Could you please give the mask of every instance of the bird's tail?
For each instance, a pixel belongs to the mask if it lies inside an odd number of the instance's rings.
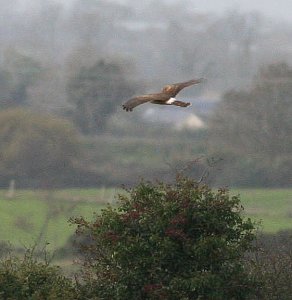
[[[172,105],[174,105],[182,107],[186,107],[191,105],[191,103],[187,102],[180,101],[176,100],[177,101],[172,102]]]

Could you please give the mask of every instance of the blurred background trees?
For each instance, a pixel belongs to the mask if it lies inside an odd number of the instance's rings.
[[[40,77],[43,71],[40,63],[34,59],[28,56],[22,54],[13,49],[11,49],[5,53],[4,58],[4,62],[0,69],[0,85],[1,89],[0,94],[0,107],[4,108],[9,106],[26,105],[28,104],[28,88],[32,86]]]
[[[78,71],[78,73],[69,80],[67,88],[68,97],[68,101],[73,104],[73,120],[83,134],[96,134],[104,131],[107,121],[116,111],[119,106],[117,102],[121,99],[126,99],[132,95],[133,95],[135,88],[134,84],[127,79],[125,66],[112,62],[105,62],[101,60],[89,68],[83,67]]]
[[[80,151],[79,144],[76,132],[69,122],[55,117],[37,114],[18,108],[0,111],[0,176],[2,185],[6,183],[11,179],[14,179],[22,185],[48,187],[58,184],[59,180],[61,185],[65,176],[70,177],[69,175],[74,169]]]
[[[86,184],[99,185],[116,185],[122,182],[133,183],[140,177],[167,177],[171,170],[203,156],[208,160],[210,156],[224,158],[222,173],[214,174],[213,182],[217,184],[248,185],[286,185],[291,177],[291,123],[288,118],[291,110],[291,85],[290,66],[292,62],[291,28],[283,22],[276,23],[256,12],[245,13],[233,10],[217,15],[198,12],[191,1],[182,3],[157,1],[154,6],[152,2],[75,1],[67,5],[50,0],[42,2],[30,1],[28,7],[17,2],[9,4],[0,0],[3,16],[0,20],[0,110],[12,107],[25,107],[34,113],[64,118],[79,130],[79,145],[85,156],[77,161],[82,170],[82,176],[75,174],[74,183],[79,184],[90,177]],[[120,105],[129,97],[138,92],[155,92],[165,84],[188,79],[193,77],[206,77],[208,82],[183,92],[179,96],[193,102],[193,107],[186,110],[145,106],[136,110],[134,114],[124,114]],[[207,163],[202,161],[193,173],[198,175]],[[202,127],[193,126],[193,119],[199,119]],[[124,176],[131,170],[132,176]],[[275,64],[283,60],[286,64]]]
[[[273,185],[289,185],[291,181],[292,153],[292,124],[291,120],[292,108],[291,102],[292,96],[292,70],[286,63],[280,63],[267,66],[261,70],[255,80],[251,89],[246,91],[230,91],[226,93],[214,113],[210,122],[209,133],[209,150],[211,154],[219,156],[224,159],[225,169],[224,173],[230,173],[229,180],[234,183],[238,180],[238,176],[242,171],[242,181],[238,183],[251,185],[254,181],[256,184]],[[235,171],[230,172],[230,169]]]
[[[292,130],[291,116],[292,110],[291,102],[292,94],[292,70],[287,64],[281,63],[264,67],[255,79],[253,86],[250,91],[230,91],[225,94],[222,101],[218,106],[214,113],[210,127],[210,133],[213,147],[220,151],[229,152],[239,155],[251,155],[256,153],[260,153],[270,160],[274,159],[278,156],[287,156],[292,150],[292,138],[291,134]]]

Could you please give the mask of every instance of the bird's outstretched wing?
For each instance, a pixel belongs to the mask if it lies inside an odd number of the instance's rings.
[[[171,97],[175,97],[183,88],[196,84],[200,83],[205,80],[202,78],[198,79],[195,79],[184,82],[171,84],[164,86],[162,92],[169,94]]]
[[[154,94],[150,94],[138,96],[132,98],[122,105],[123,109],[127,111],[132,111],[136,106],[149,102],[151,102],[155,104],[170,104],[166,102],[171,98],[173,98],[184,88],[201,82],[205,79],[195,79],[184,82],[167,85],[163,88],[162,92]]]
[[[132,111],[136,106],[152,101],[157,100],[157,96],[154,94],[150,94],[148,95],[143,95],[134,97],[130,99],[122,105],[123,109],[127,111]]]

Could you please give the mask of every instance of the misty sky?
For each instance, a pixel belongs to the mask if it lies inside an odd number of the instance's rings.
[[[192,3],[192,6],[200,12],[205,12],[222,13],[227,10],[238,9],[243,12],[253,11],[257,11],[267,16],[277,20],[282,20],[292,22],[292,0],[187,0],[187,2]],[[141,0],[138,2],[145,3],[152,3],[156,1],[151,0]],[[134,1],[132,0],[115,0],[115,2],[119,2],[121,3]],[[172,3],[181,0],[165,0],[165,2],[170,2]],[[69,1],[75,1],[73,0],[66,0]]]
[[[227,10],[232,10],[236,9],[242,12],[258,11],[264,15],[269,17],[275,20],[292,22],[292,0],[163,0],[167,3],[171,3],[180,1],[184,3],[189,2],[193,8],[199,12],[209,12],[221,14]],[[105,0],[110,1],[122,3],[136,3],[134,5],[151,3],[155,3],[155,0],[139,0],[138,2],[135,0]],[[56,0],[54,1],[60,3],[65,6],[71,6],[69,5],[77,0]],[[17,2],[24,6],[29,7],[28,3],[32,2],[36,3],[40,0],[22,0]],[[98,0],[94,0],[97,2],[98,4]]]
[[[291,16],[292,8],[292,1],[290,0],[229,0],[192,0],[195,6],[198,10],[203,11],[222,12],[226,10],[235,8],[241,11],[253,11],[255,10],[260,12],[269,17],[271,17],[274,19],[278,19],[292,22],[292,14]]]

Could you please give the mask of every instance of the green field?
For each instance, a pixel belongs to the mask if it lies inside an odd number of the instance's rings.
[[[272,233],[282,230],[288,229],[292,229],[292,189],[242,189],[240,190],[232,190],[231,193],[234,194],[239,194],[243,205],[245,209],[245,215],[255,220],[262,220],[262,227],[263,231],[267,232]]]
[[[113,203],[115,195],[117,191],[113,189],[69,189],[67,190],[53,191],[49,192],[45,191],[40,191],[18,190],[12,198],[8,198],[4,190],[0,191],[0,217],[1,221],[0,234],[0,240],[10,241],[11,244],[20,247],[31,247],[37,242],[43,244],[48,241],[50,249],[56,249],[64,245],[68,239],[74,232],[74,226],[70,226],[68,219],[73,216],[84,216],[88,218],[92,218],[94,212],[97,212],[108,203]],[[285,229],[292,229],[292,189],[237,189],[231,190],[231,194],[240,194],[243,206],[245,207],[244,214],[254,220],[262,221],[262,227],[265,232],[275,232]]]
[[[32,191],[22,190],[16,191],[15,195],[11,198],[6,197],[7,191],[0,191],[0,217],[1,221],[0,236],[0,240],[8,241],[13,245],[17,247],[32,247],[36,243],[44,245],[48,241],[48,249],[55,249],[63,246],[74,231],[74,227],[70,225],[68,221],[70,217],[84,216],[91,219],[96,211],[97,214],[103,206],[114,201],[115,189],[69,189],[71,190],[50,191],[52,192],[40,191]]]

